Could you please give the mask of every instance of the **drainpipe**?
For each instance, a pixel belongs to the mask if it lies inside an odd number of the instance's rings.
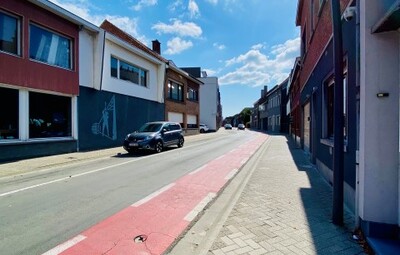
[[[343,129],[344,124],[343,117],[343,53],[341,19],[340,1],[335,0],[331,0],[332,21],[333,29],[334,62],[334,123],[334,140],[333,163],[333,203],[332,220],[335,225],[343,225],[343,201],[344,189],[343,191],[344,183],[344,174],[343,149],[344,145],[343,138],[344,140]]]
[[[360,0],[356,0],[356,92],[356,108],[356,118],[357,122],[356,137],[357,140],[356,145],[357,150],[356,153],[356,183],[355,188],[356,186],[355,195],[355,227],[356,229],[360,227],[359,206],[359,188],[360,190],[359,183],[359,150],[360,118],[360,63]]]

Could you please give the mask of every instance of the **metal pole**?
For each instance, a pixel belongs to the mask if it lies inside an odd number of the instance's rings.
[[[333,29],[334,62],[334,131],[333,173],[333,205],[332,220],[335,225],[343,225],[343,183],[344,179],[343,158],[344,137],[343,132],[344,125],[343,106],[343,61],[342,36],[341,19],[340,0],[331,0],[332,19]]]

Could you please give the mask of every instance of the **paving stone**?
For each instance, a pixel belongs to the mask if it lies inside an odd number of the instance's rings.
[[[324,254],[362,254],[362,248],[350,240],[353,217],[345,210],[345,227],[336,226],[331,223],[332,189],[321,176],[319,172],[314,168],[301,150],[289,150],[285,136],[270,136],[269,148],[259,160],[253,173],[227,219],[210,250],[226,254],[248,254],[252,255],[269,254],[313,254],[317,255]]]
[[[232,244],[232,245],[227,246],[223,248],[220,249],[224,252],[228,252],[239,248],[240,247],[236,244]]]
[[[243,247],[234,251],[235,253],[236,254],[240,254],[238,255],[242,254],[245,254],[250,252],[254,250],[254,249],[249,246],[244,246],[246,247]]]

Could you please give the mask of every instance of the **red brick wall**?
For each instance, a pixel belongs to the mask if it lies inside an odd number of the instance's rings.
[[[174,112],[183,114],[183,118],[184,124],[183,128],[187,128],[187,115],[197,115],[197,122],[199,125],[199,103],[194,101],[188,100],[187,95],[188,87],[199,90],[199,84],[194,82],[180,74],[170,69],[167,69],[166,76],[167,76],[165,86],[165,119],[168,119],[168,112]],[[168,98],[168,80],[171,80],[181,84],[183,84],[184,90],[184,102],[179,102],[169,99]]]
[[[310,0],[305,0],[307,1],[302,1],[303,5],[301,13],[301,35],[303,35],[304,28],[306,29],[307,37],[307,50],[304,56],[303,61],[303,66],[300,75],[300,80],[301,88],[303,88],[318,61],[323,53],[326,46],[329,42],[332,35],[332,28],[331,5],[330,0],[327,0],[319,12],[319,0],[314,0],[314,27],[315,29],[313,33],[311,26],[310,7]],[[340,0],[342,12],[352,0]]]
[[[77,95],[79,93],[78,52],[78,47],[79,43],[78,39],[79,33],[78,26],[71,23],[39,7],[24,0],[0,0],[0,9],[6,12],[14,15],[20,17],[21,21],[21,32],[22,36],[21,41],[21,56],[16,56],[4,53],[0,53],[0,83],[24,87],[58,92]],[[33,61],[29,59],[29,22],[33,22],[67,37],[72,40],[73,54],[73,70],[68,70]]]

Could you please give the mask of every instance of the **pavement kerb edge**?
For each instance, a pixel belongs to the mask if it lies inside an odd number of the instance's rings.
[[[248,162],[241,167],[234,177],[230,179],[218,193],[216,197],[211,201],[206,206],[189,225],[186,229],[163,254],[168,255],[186,255],[191,254],[204,255],[208,253],[210,248],[218,235],[224,224],[251,177],[256,169],[261,157],[265,154],[269,147],[271,140],[271,136],[269,136],[255,153],[250,158]]]

